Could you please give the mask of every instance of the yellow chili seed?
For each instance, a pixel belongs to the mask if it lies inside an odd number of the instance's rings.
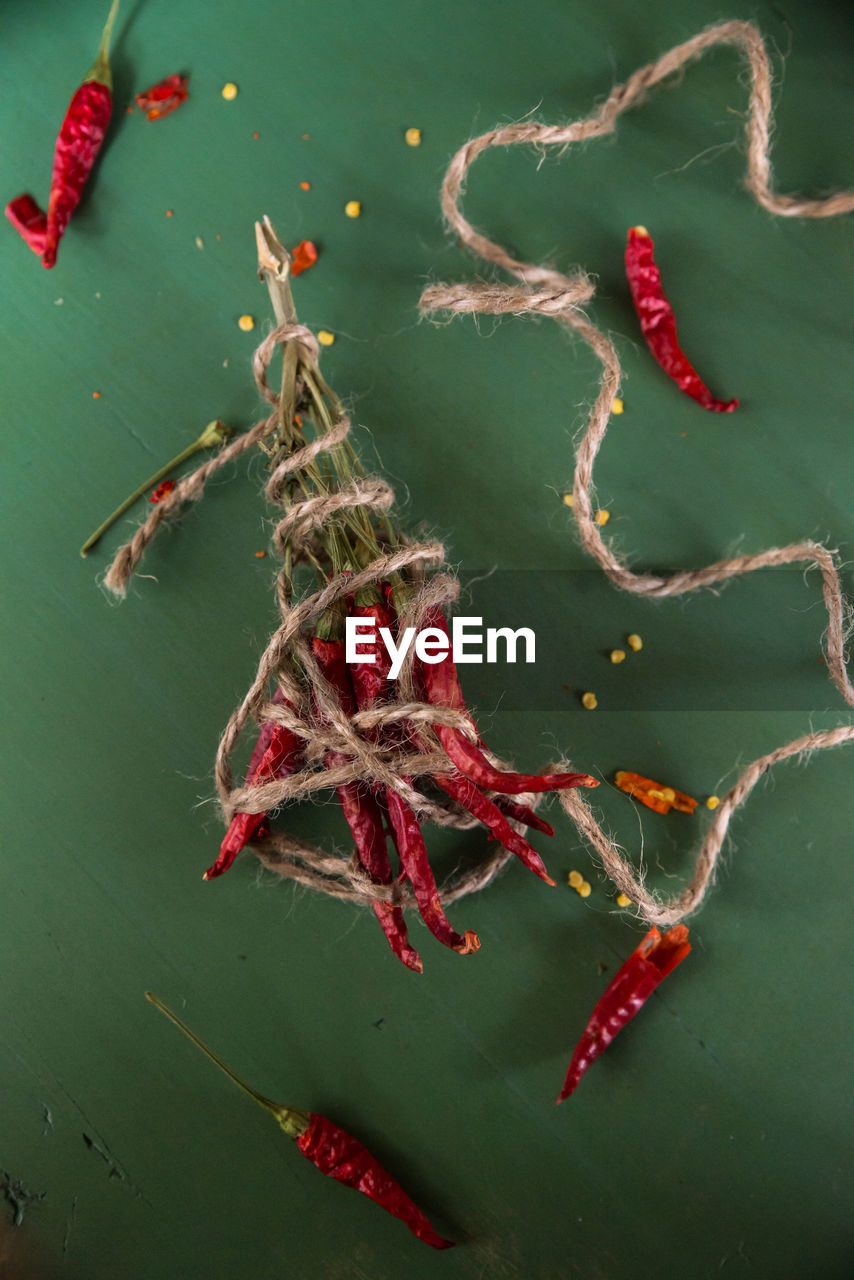
[[[325,330],[319,330],[317,334],[318,342],[324,346],[331,346],[335,340],[335,335],[329,331]]]
[[[416,147],[420,146],[422,138],[420,128],[408,128],[405,133],[405,141],[408,146],[412,147]]]
[[[569,873],[568,882],[569,886],[573,888],[578,888],[583,882],[583,878],[580,872],[573,870]]]
[[[591,890],[591,885],[585,879],[578,888],[579,895],[583,898],[590,896]]]
[[[624,661],[626,657],[625,651],[621,649],[613,649],[610,654],[610,661],[614,664],[618,664]]]
[[[239,317],[238,324],[239,328],[244,332],[248,332],[254,329],[255,323],[254,317],[248,314],[245,314]]]
[[[623,908],[632,905],[632,901],[625,893],[621,892],[616,899],[616,903],[618,906]]]
[[[598,701],[595,694],[592,692],[585,692],[582,696],[581,701],[584,708],[590,710],[595,709],[598,705]]]
[[[649,236],[648,231],[645,226],[638,224],[633,229],[638,235],[645,236]]]
[[[358,201],[349,201],[345,206],[344,212],[348,218],[358,218],[361,213],[361,203]]]
[[[676,798],[675,792],[671,787],[666,787],[662,789],[660,797],[665,802],[672,804]]]
[[[232,82],[228,82],[223,87],[221,92],[223,99],[230,101],[235,99],[238,95],[238,86]]]
[[[611,413],[617,415],[624,413],[624,401],[619,397],[615,397],[611,406]]]
[[[572,493],[565,493],[563,496],[563,503],[570,508],[574,506],[574,498]]]
[[[706,806],[709,810],[713,810],[717,808],[720,802],[719,797],[715,795],[710,795],[706,801]]]
[[[599,509],[594,518],[595,523],[600,526],[604,526],[608,521],[610,517],[610,512],[606,509]]]
[[[626,642],[631,649],[636,652],[640,651],[643,647],[643,642],[640,635],[633,633],[627,636]]]

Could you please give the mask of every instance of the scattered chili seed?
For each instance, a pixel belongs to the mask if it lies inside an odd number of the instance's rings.
[[[349,201],[345,206],[344,212],[348,218],[358,218],[361,213],[361,203],[358,201]]]
[[[256,131],[257,132],[253,132],[252,136],[254,140],[258,140],[260,137],[260,133]]]
[[[299,185],[300,185],[301,189],[306,191],[310,190],[311,183],[305,181],[301,181]]]
[[[625,893],[621,892],[617,897],[616,902],[617,906],[624,908],[632,905],[632,901]]]
[[[645,226],[637,226],[629,230],[625,256],[625,269],[643,334],[654,358],[680,389],[705,409],[716,412],[731,412],[738,407],[738,400],[722,401],[714,397],[697,373],[679,345],[674,314],[662,286],[659,269],[654,259],[654,243]]]
[[[697,801],[686,794],[630,771],[618,771],[615,775],[615,784],[620,789],[656,812],[666,815],[672,808],[691,815],[697,806]]]
[[[150,496],[149,501],[154,504],[158,504],[174,490],[176,486],[176,481],[168,479],[158,484]]]
[[[624,402],[620,397],[616,397],[612,402],[611,409],[611,414],[619,415],[624,412]]]
[[[136,96],[136,105],[145,113],[149,121],[160,118],[172,112],[185,101],[188,95],[187,90],[188,77],[175,74],[165,78]]]
[[[719,797],[715,795],[710,795],[706,801],[706,807],[710,810],[716,809],[720,803]]]
[[[590,896],[591,890],[591,885],[585,880],[583,880],[577,891],[582,898],[586,898]]]
[[[610,512],[606,509],[601,509],[596,512],[594,519],[595,523],[600,526],[604,526],[608,521],[610,517]]]
[[[237,84],[228,81],[223,87],[221,93],[224,100],[230,101],[235,99],[238,95],[239,90]]]
[[[171,209],[167,209],[166,212],[166,217],[171,218],[173,215],[173,210]]]
[[[310,133],[305,133],[301,136],[303,140],[309,140],[311,136]]]
[[[641,636],[635,633],[632,633],[627,636],[626,642],[631,649],[636,652],[640,651],[643,647],[643,642]]]
[[[620,649],[613,649],[610,654],[610,661],[614,664],[619,664],[625,660],[626,654],[624,650]]]
[[[332,346],[335,340],[335,336],[332,332],[325,330],[319,330],[317,334],[318,342],[324,346]]]
[[[590,710],[595,709],[598,705],[598,701],[595,694],[592,692],[585,692],[582,696],[581,701],[584,708]]]
[[[584,882],[581,873],[576,870],[572,870],[569,874],[568,881],[569,886],[577,889]]]
[[[565,493],[563,496],[563,503],[570,508],[574,506],[574,497],[572,493]]]
[[[265,558],[268,553],[264,550],[254,552],[255,558]]]
[[[200,236],[195,236],[195,243],[200,250],[204,249],[204,239]]]
[[[97,399],[101,398],[101,394],[99,391],[95,391],[91,394],[93,399]]]
[[[422,138],[421,129],[413,127],[406,130],[405,135],[406,144],[411,147],[416,147],[420,146]]]
[[[248,332],[254,329],[255,321],[253,317],[247,313],[239,317],[238,324],[239,328],[244,332]]]

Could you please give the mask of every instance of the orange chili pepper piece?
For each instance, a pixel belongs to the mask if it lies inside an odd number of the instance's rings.
[[[697,801],[687,794],[630,771],[618,771],[614,777],[617,787],[656,812],[666,814],[672,808],[691,815],[697,806]]]

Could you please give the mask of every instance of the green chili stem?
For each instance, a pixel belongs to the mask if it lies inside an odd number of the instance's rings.
[[[120,0],[113,0],[106,24],[103,30],[96,59],[84,82],[94,81],[104,85],[111,91],[113,87],[109,53],[113,26],[118,11]]]
[[[145,991],[145,998],[165,1016],[213,1062],[228,1078],[257,1103],[272,1114],[292,1137],[298,1137],[308,1127],[308,1113],[276,1103],[253,1089],[238,1076],[194,1033],[183,1022],[180,1018],[151,992]],[[290,1132],[289,1125],[294,1131]]]
[[[205,428],[201,436],[136,489],[94,532],[81,547],[80,554],[83,559],[116,520],[120,518],[130,507],[150,489],[197,452],[223,442],[229,433],[229,429],[216,419]]]

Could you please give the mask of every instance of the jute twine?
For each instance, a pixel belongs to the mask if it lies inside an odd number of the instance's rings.
[[[640,103],[647,91],[717,44],[740,45],[749,66],[751,89],[746,125],[747,189],[768,212],[786,217],[827,218],[854,210],[854,192],[839,193],[818,201],[779,195],[773,191],[769,146],[772,116],[769,59],[758,29],[750,22],[732,21],[712,26],[636,72],[587,118],[563,126],[525,122],[494,129],[468,142],[453,156],[443,183],[441,201],[444,217],[460,241],[482,258],[507,270],[521,285],[438,284],[424,290],[420,302],[422,313],[548,315],[580,336],[594,352],[602,365],[598,394],[576,452],[572,509],[581,543],[617,587],[638,595],[657,598],[680,596],[760,569],[798,563],[820,568],[828,622],[825,638],[828,674],[847,703],[854,707],[854,689],[847,676],[845,643],[852,629],[852,610],[842,593],[835,552],[811,539],[665,576],[633,572],[605,540],[592,515],[593,465],[605,436],[613,401],[620,391],[621,369],[611,340],[589,320],[582,307],[594,298],[594,283],[583,270],[569,277],[553,269],[517,261],[505,248],[482,235],[464,218],[459,206],[469,168],[484,150],[518,144],[561,147],[614,133],[619,116]],[[577,790],[561,794],[562,806],[597,853],[610,879],[634,901],[638,915],[651,923],[669,927],[698,909],[713,880],[731,819],[768,768],[783,760],[852,741],[854,724],[806,735],[754,760],[723,799],[698,854],[692,882],[670,899],[651,893],[598,824],[589,805]]]
[[[313,657],[311,642],[316,622],[336,601],[404,570],[413,588],[399,625],[422,630],[429,610],[455,601],[460,585],[452,575],[434,571],[444,563],[444,548],[440,542],[410,542],[382,554],[358,572],[333,577],[323,588],[293,603],[290,577],[283,566],[276,580],[280,622],[261,656],[253,682],[225,728],[216,757],[215,778],[224,821],[228,823],[235,812],[268,812],[287,802],[313,798],[351,780],[392,788],[425,820],[464,829],[481,825],[452,800],[425,795],[409,779],[452,772],[453,767],[431,728],[438,723],[459,728],[472,742],[478,739],[470,718],[458,712],[423,703],[415,690],[411,648],[396,683],[395,700],[348,717]],[[299,369],[315,369],[319,353],[315,336],[305,326],[278,325],[259,345],[252,365],[258,389],[272,407],[270,415],[221,449],[217,455],[180,481],[115,557],[103,581],[113,594],[124,597],[130,578],[157,531],[188,502],[201,499],[207,481],[218,470],[276,430],[280,397],[269,385],[267,371],[277,347],[296,343]],[[393,504],[393,491],[379,477],[358,477],[342,490],[288,501],[287,479],[344,440],[352,427],[343,410],[330,430],[276,465],[264,489],[269,502],[284,509],[272,539],[282,557],[289,545],[295,564],[314,546],[319,529],[330,526],[344,509],[361,506],[381,515]],[[389,901],[407,908],[417,906],[410,890],[398,884],[376,885],[364,874],[356,856],[328,852],[277,832],[251,844],[264,866],[307,887],[353,902]],[[305,741],[304,766],[287,777],[251,787],[235,785],[230,760],[239,739],[249,720],[283,724]],[[475,866],[457,875],[441,892],[446,904],[487,885],[513,856],[496,843],[495,849]],[[416,752],[370,731],[404,721],[414,726],[426,750]],[[346,762],[326,768],[326,752],[347,756]],[[535,808],[542,796],[526,793],[516,799]],[[270,691],[277,688],[285,701],[275,700]]]

